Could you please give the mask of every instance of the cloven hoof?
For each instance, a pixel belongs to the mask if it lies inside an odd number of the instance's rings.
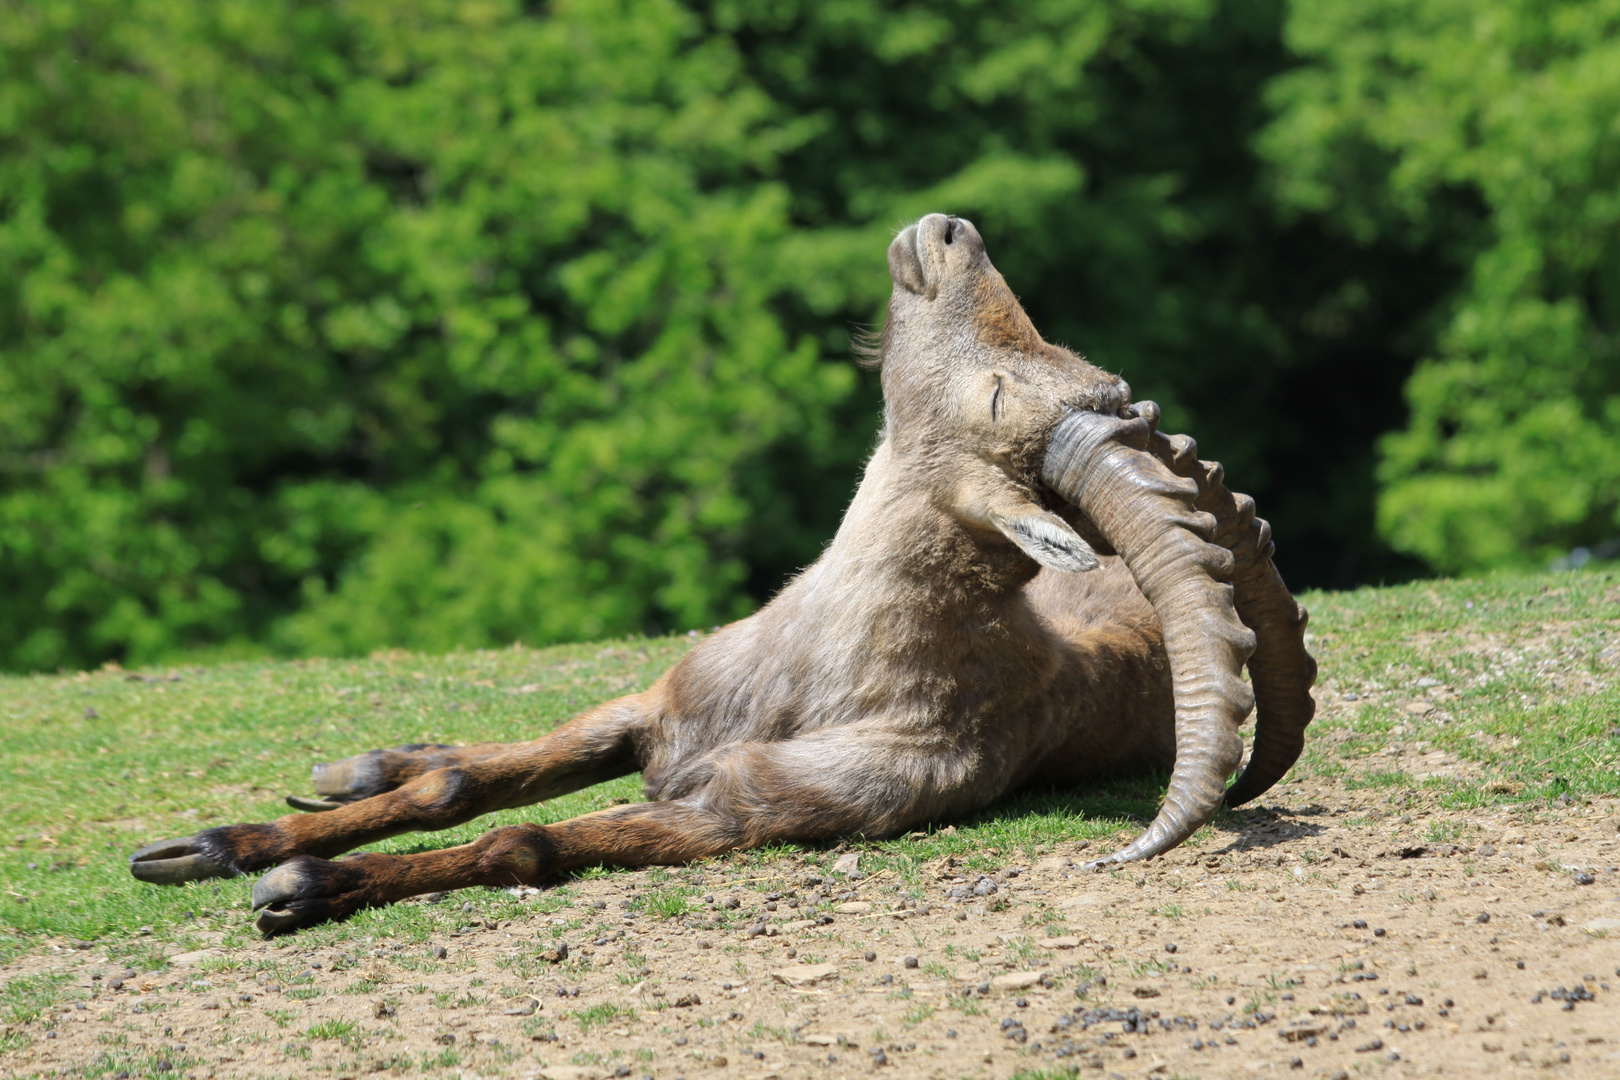
[[[290,794],[285,797],[285,802],[291,807],[298,810],[308,812],[324,812],[334,810],[346,805],[345,803]]]
[[[130,856],[130,869],[133,876],[145,882],[164,885],[179,885],[187,882],[239,876],[240,872],[220,860],[196,850],[196,836],[190,836],[157,842],[139,849]]]
[[[251,895],[251,907],[256,912],[255,927],[267,937],[290,932],[331,918],[319,880],[310,878],[306,864],[315,860],[299,858],[270,870],[254,884]]]

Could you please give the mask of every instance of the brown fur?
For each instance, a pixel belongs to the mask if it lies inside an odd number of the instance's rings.
[[[853,833],[883,836],[972,812],[1021,784],[1073,784],[1126,769],[1167,768],[1175,759],[1174,703],[1159,622],[1123,563],[1106,555],[1091,573],[1070,573],[1038,565],[1097,565],[1067,509],[1038,480],[1046,437],[1068,408],[1115,411],[1129,399],[1128,386],[1069,352],[1043,342],[987,257],[972,224],[935,215],[904,232],[889,252],[896,286],[882,340],[886,427],[842,524],[825,554],[760,611],[711,635],[646,691],[602,705],[540,740],[506,746],[401,748],[338,762],[356,800],[329,812],[199,833],[195,848],[241,871],[287,863],[260,882],[267,930],[278,931],[422,892],[474,885],[534,884],[589,863],[673,863],[778,840],[812,840]],[[562,822],[497,829],[470,845],[417,855],[325,858],[402,832],[446,828],[495,810],[527,805],[639,769],[648,801]]]
[[[974,318],[974,327],[979,341],[988,346],[999,349],[1014,349],[1032,352],[1044,343],[1016,298],[997,274],[993,277],[986,275],[979,283],[976,296],[978,303]]]

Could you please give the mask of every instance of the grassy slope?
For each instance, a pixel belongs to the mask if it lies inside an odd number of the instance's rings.
[[[645,686],[692,644],[678,638],[535,650],[515,649],[436,657],[390,654],[359,660],[235,664],[211,668],[0,678],[0,714],[9,733],[0,766],[0,959],[53,937],[116,938],[111,949],[134,963],[162,964],[158,941],[185,942],[196,929],[222,929],[231,937],[251,933],[245,911],[252,878],[165,890],[136,883],[125,871],[126,853],[141,844],[215,824],[277,817],[285,792],[306,792],[309,763],[405,742],[532,738],[596,701]],[[1593,573],[1438,582],[1304,597],[1313,612],[1313,649],[1321,661],[1320,698],[1342,702],[1351,691],[1360,699],[1316,724],[1299,770],[1340,776],[1348,786],[1386,786],[1393,802],[1471,805],[1620,792],[1620,688],[1620,573]],[[908,879],[922,862],[948,854],[986,865],[1058,840],[1090,839],[1102,850],[1154,811],[1162,783],[1146,777],[1076,794],[1035,794],[1004,802],[979,819],[917,838],[875,843],[862,869],[889,866]],[[500,814],[443,834],[400,837],[381,849],[405,852],[465,841],[489,826],[521,820],[553,821],[641,794],[631,776],[530,810]],[[411,905],[363,914],[345,926],[320,928],[303,938],[336,939],[359,933],[419,937],[457,918],[459,905]],[[1379,766],[1380,747],[1394,737],[1423,739],[1435,749],[1477,764],[1472,779],[1417,778]],[[685,902],[673,884],[669,895],[645,894],[640,902],[679,913]],[[480,909],[498,918],[509,899],[485,892]],[[557,909],[571,904],[566,885],[536,902]],[[1203,835],[1243,827],[1242,811],[1219,820]],[[1405,707],[1420,696],[1435,699],[1436,711],[1416,717]],[[769,862],[776,851],[744,856]]]

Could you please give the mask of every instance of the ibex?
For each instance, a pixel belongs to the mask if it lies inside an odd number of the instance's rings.
[[[1270,531],[1248,498],[1225,489],[1220,465],[1199,462],[1192,439],[1158,433],[1156,405],[1131,401],[1126,382],[1041,339],[967,220],[934,213],[902,231],[887,251],[893,286],[880,352],[884,430],[836,536],[823,555],[758,612],[711,634],[645,691],[603,703],[534,742],[382,749],[314,767],[315,799],[288,797],[295,809],[325,811],[211,829],[137,850],[130,867],[140,880],[166,884],[273,868],[251,892],[260,930],[278,934],[434,890],[537,884],[585,865],[677,864],[772,841],[812,841],[852,834],[882,837],[971,813],[1021,785],[1071,785],[1120,770],[1171,769],[1166,801],[1144,834],[1103,862],[1145,859],[1174,848],[1218,811],[1264,793],[1297,760],[1312,713],[1315,664],[1303,645],[1306,617],[1272,565]],[[640,770],[647,799],[551,824],[498,827],[469,844],[420,854],[340,853],[409,831],[446,829],[496,810],[528,805]],[[1256,709],[1255,746],[1242,776],[1226,787],[1243,754],[1239,727]]]

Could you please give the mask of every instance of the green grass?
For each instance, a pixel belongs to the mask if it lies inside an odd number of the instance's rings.
[[[328,1040],[333,1039],[341,1039],[355,1034],[359,1029],[357,1024],[353,1021],[337,1019],[330,1019],[320,1022],[308,1028],[303,1034],[303,1038]]]
[[[637,1014],[634,1009],[614,1003],[608,1002],[577,1011],[572,1014],[579,1024],[582,1031],[588,1031],[593,1027],[602,1026],[617,1021],[628,1021],[636,1019]]]
[[[24,1025],[37,1018],[45,1008],[59,999],[61,989],[69,980],[69,976],[62,974],[43,974],[45,975],[19,977],[8,980],[0,990],[0,1021],[7,1025]]]
[[[1304,597],[1313,612],[1314,650],[1323,661],[1318,687],[1337,696],[1356,691],[1363,699],[1315,724],[1300,766],[1321,777],[1341,777],[1346,787],[1405,793],[1420,789],[1451,809],[1503,802],[1544,803],[1565,794],[1577,798],[1620,791],[1620,679],[1620,573],[1609,571],[1421,582],[1399,587]],[[1415,781],[1409,768],[1380,768],[1376,755],[1392,740],[1415,741],[1473,765],[1479,779]],[[1405,712],[1403,705],[1438,695],[1439,710],[1422,718]]]
[[[219,824],[279,817],[284,793],[307,793],[310,764],[405,742],[531,739],[598,701],[644,687],[692,645],[686,638],[529,649],[518,648],[430,657],[388,652],[363,660],[264,662],[0,679],[0,717],[8,731],[0,767],[0,961],[51,936],[101,940],[123,962],[144,971],[162,967],[164,954],[202,930],[224,930],[224,946],[249,938],[249,878],[164,889],[142,885],[127,875],[127,853],[142,844]],[[1562,794],[1578,797],[1619,792],[1620,573],[1605,571],[1425,583],[1306,597],[1325,708],[1295,774],[1325,778],[1388,800],[1424,800],[1458,808],[1504,802],[1541,806]],[[1077,792],[1032,792],[1002,801],[977,817],[891,841],[862,843],[862,870],[909,888],[927,862],[952,855],[963,874],[1035,860],[1055,842],[1086,840],[1101,854],[1156,812],[1163,777],[1122,779]],[[412,904],[364,912],[346,924],[307,931],[298,942],[313,946],[367,934],[414,943],[477,918],[572,908],[566,885],[523,903],[496,890],[461,893],[452,904]],[[551,822],[640,796],[638,777],[628,777],[532,808],[500,813],[442,833],[405,836],[376,846],[379,851],[410,852],[464,842],[493,826],[524,821]],[[1381,754],[1393,738],[1473,764],[1473,778],[1418,780],[1410,757],[1395,766]],[[641,891],[634,906],[655,918],[708,909],[677,870]],[[730,857],[727,864],[765,876],[784,858],[831,866],[832,846],[779,845]],[[1250,810],[1223,815],[1191,841],[1205,844],[1246,827]],[[1413,717],[1402,705],[1445,687],[1454,691],[1429,718]]]

